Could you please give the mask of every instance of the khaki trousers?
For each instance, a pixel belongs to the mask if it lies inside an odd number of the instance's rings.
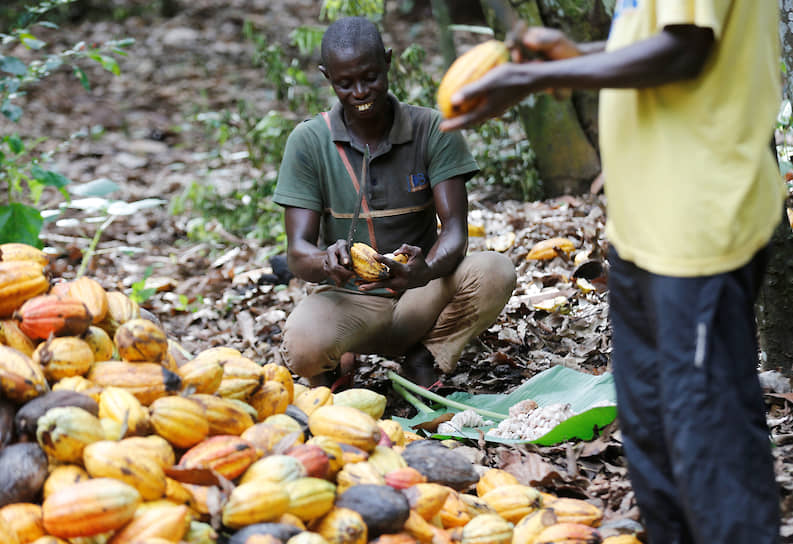
[[[495,252],[481,252],[467,255],[451,275],[433,280],[424,286],[408,290],[397,298],[354,293],[329,286],[321,286],[300,302],[286,321],[281,352],[288,367],[299,376],[310,377],[336,367],[343,353],[350,352],[394,357],[404,355],[408,349],[420,342],[430,351],[440,369],[446,374],[453,371],[465,345],[493,323],[513,292],[517,281],[514,266],[507,257]]]

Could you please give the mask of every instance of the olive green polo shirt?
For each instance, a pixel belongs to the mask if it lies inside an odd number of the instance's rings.
[[[467,180],[479,170],[460,132],[445,133],[439,130],[441,115],[435,110],[402,103],[390,95],[395,107],[394,121],[386,143],[378,149],[371,151],[364,200],[353,240],[367,243],[382,253],[394,251],[404,243],[421,247],[426,254],[437,239],[437,221],[432,189],[437,183],[459,176]],[[298,124],[288,138],[273,200],[281,206],[310,209],[322,213],[319,245],[324,248],[339,239],[346,239],[359,193],[337,148],[338,143],[349,161],[349,168],[356,177],[360,176],[364,150],[352,141],[343,120],[341,104],[337,102],[325,119],[322,114]]]

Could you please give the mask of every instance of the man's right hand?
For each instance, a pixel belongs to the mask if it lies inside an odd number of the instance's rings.
[[[346,284],[355,274],[352,270],[352,262],[346,240],[340,239],[326,249],[324,258],[322,264],[324,274],[338,286]]]

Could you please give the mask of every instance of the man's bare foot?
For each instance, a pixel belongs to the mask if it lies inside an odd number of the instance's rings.
[[[408,350],[401,365],[402,370],[401,374],[407,379],[414,383],[425,388],[435,384],[438,380],[439,376],[435,369],[435,363],[434,358],[424,345],[419,343]]]

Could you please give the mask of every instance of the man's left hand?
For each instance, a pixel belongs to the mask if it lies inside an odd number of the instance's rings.
[[[409,258],[404,264],[382,255],[375,255],[376,260],[388,266],[390,270],[389,278],[375,282],[366,283],[359,285],[360,290],[367,291],[384,288],[397,293],[401,293],[408,289],[422,286],[429,282],[431,278],[431,272],[421,248],[404,244],[393,253],[397,255],[405,255]]]

